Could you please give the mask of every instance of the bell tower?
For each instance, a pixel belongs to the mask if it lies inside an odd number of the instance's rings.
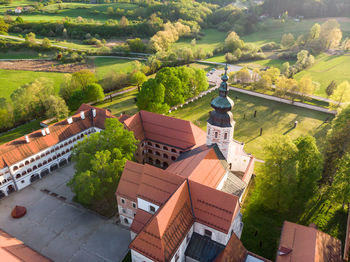
[[[233,139],[235,122],[231,111],[234,104],[234,102],[227,96],[228,92],[228,87],[227,64],[225,67],[225,72],[221,78],[222,81],[219,88],[219,96],[212,100],[211,106],[214,110],[210,112],[209,120],[208,118],[207,123],[207,140],[206,144],[209,145],[216,143],[228,162],[230,162],[231,158],[234,148],[234,143]]]

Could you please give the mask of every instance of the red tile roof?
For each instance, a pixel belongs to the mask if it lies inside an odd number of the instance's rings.
[[[131,161],[127,161],[126,163],[121,177],[117,188],[116,195],[130,199],[136,202],[137,200],[137,196],[138,188],[140,183],[144,165]]]
[[[141,111],[124,121],[124,123],[128,129],[134,132],[135,137],[139,140],[149,139],[150,140],[187,150],[206,143],[206,133],[198,127],[189,121],[179,119],[145,111]]]
[[[282,230],[278,254],[276,260],[278,262],[321,262],[325,261],[330,262],[341,262],[341,241],[327,234],[320,231],[313,227],[309,227],[285,221]]]
[[[1,230],[0,231],[0,261],[13,262],[48,262],[52,261],[43,256],[25,245],[19,240],[13,237]]]
[[[158,205],[164,204],[168,199],[171,195],[182,183],[185,179],[180,176],[173,174],[159,168],[146,164],[144,167],[139,188],[138,191],[137,196],[145,200],[149,201]]]
[[[217,154],[213,146],[203,145],[185,154],[190,155],[187,157],[181,158],[177,161],[171,164],[167,169],[167,171],[178,174],[181,176],[190,178],[191,180],[213,188],[217,187],[224,176],[226,172],[226,168],[223,165],[222,161]]]
[[[104,123],[106,118],[114,117],[109,111],[93,107],[84,104],[79,108],[78,112],[83,111],[85,112],[85,120],[81,119],[80,112],[72,116],[73,122],[72,124],[68,124],[67,120],[63,120],[48,127],[50,131],[50,135],[43,136],[40,129],[27,135],[30,141],[28,144],[26,141],[25,136],[9,142],[0,146],[0,169],[6,166],[10,166],[41,151],[58,143],[93,126],[100,128],[104,128]],[[91,109],[96,109],[96,117],[93,119]]]
[[[190,229],[194,221],[194,218],[192,212],[187,182],[185,180],[163,207],[158,210],[151,220],[130,244],[130,248],[138,252],[155,261],[170,261],[175,252]]]
[[[190,191],[193,208],[196,219],[196,221],[200,223],[227,234],[234,219],[238,213],[240,208],[239,201],[238,197],[203,185],[190,180],[189,181]]]
[[[133,220],[132,224],[130,228],[131,231],[137,234],[139,234],[146,224],[149,222],[153,215],[141,209],[137,209],[136,214]]]

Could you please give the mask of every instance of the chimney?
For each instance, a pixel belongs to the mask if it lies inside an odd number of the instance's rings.
[[[92,109],[93,118],[97,117],[96,116],[96,109]]]
[[[80,114],[82,120],[86,119],[85,118],[85,114],[84,111],[81,111]]]
[[[45,129],[42,129],[41,132],[43,136],[47,136],[46,135]]]
[[[28,135],[26,135],[25,138],[26,142],[29,143],[30,141]]]
[[[72,124],[73,120],[72,117],[69,117],[67,120],[68,124]]]
[[[50,131],[48,127],[46,127],[45,130],[47,135],[51,134],[50,133]]]

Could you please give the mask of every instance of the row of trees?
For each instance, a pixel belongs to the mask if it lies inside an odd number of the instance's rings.
[[[201,69],[186,67],[165,67],[157,72],[155,79],[150,79],[144,83],[137,97],[137,105],[140,110],[145,110],[160,113],[166,113],[171,106],[182,104],[189,98],[197,95],[201,92],[206,90],[209,86],[206,77],[205,72]]]

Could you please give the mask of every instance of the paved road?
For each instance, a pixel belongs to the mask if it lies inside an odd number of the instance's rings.
[[[56,262],[73,262],[77,261],[92,262],[105,262],[120,261],[127,252],[130,241],[130,234],[128,230],[124,229],[117,225],[111,220],[107,220],[84,208],[72,205],[71,202],[73,195],[66,183],[73,174],[73,164],[67,166],[58,170],[41,180],[18,192],[14,193],[8,197],[0,201],[0,228],[17,238],[21,240],[26,244]],[[27,209],[27,213],[25,217],[17,220],[13,219],[10,215],[11,210],[16,205],[24,205]],[[43,192],[40,190],[45,188],[67,198],[65,202]]]

